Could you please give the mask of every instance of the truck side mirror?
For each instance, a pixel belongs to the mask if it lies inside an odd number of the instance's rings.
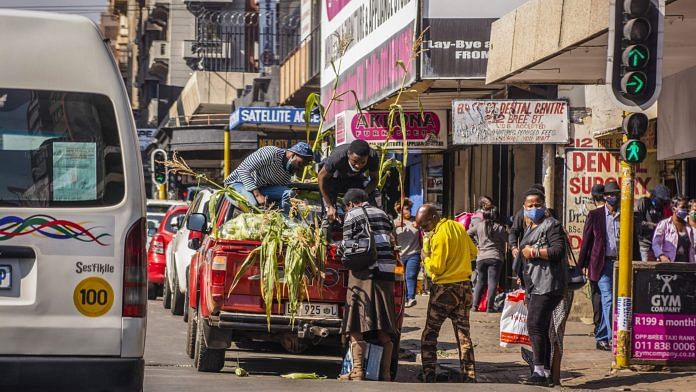
[[[186,226],[188,230],[194,232],[207,233],[207,224],[208,226],[207,218],[204,214],[200,213],[194,213],[190,215]]]

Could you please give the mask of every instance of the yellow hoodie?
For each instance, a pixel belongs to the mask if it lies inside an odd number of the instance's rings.
[[[429,253],[424,261],[425,268],[434,283],[441,284],[461,282],[470,280],[472,272],[472,260],[477,256],[477,248],[464,228],[461,224],[451,220],[443,218],[436,226],[430,236],[429,245]]]

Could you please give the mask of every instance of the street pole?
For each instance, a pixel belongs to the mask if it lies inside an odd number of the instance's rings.
[[[621,160],[621,184],[620,227],[619,261],[618,276],[617,300],[616,305],[617,313],[616,356],[615,360],[617,369],[628,368],[631,350],[630,327],[632,323],[632,273],[633,243],[633,226],[635,165]],[[628,137],[624,137],[624,141],[628,141]]]
[[[224,132],[223,146],[224,150],[224,161],[223,165],[224,177],[225,179],[229,176],[230,172],[230,131],[229,127],[225,127]]]
[[[166,188],[165,184],[158,184],[158,194],[159,200],[166,200],[167,198],[166,192]]]

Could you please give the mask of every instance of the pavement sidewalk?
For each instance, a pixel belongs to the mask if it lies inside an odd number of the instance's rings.
[[[594,338],[590,335],[593,327],[577,321],[568,321],[566,328],[562,374],[562,387],[574,389],[599,389],[661,391],[692,391],[696,382],[696,371],[654,371],[650,372],[630,370],[616,372],[611,370],[612,358],[611,353],[597,350]],[[499,346],[499,327],[500,313],[494,314],[473,312],[471,316],[471,333],[475,348],[478,378],[479,383],[512,384],[519,384],[521,377],[527,377],[529,369],[521,357],[519,348],[504,348]],[[407,309],[402,331],[401,348],[408,350],[415,354],[415,365],[420,366],[420,337],[424,325],[428,296],[417,296],[417,306]],[[451,323],[445,322],[440,334],[438,350],[439,364],[446,371],[458,373],[459,365],[456,341]]]

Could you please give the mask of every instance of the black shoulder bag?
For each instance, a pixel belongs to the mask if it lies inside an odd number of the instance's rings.
[[[342,243],[342,264],[348,269],[354,272],[366,270],[377,260],[377,252],[374,234],[372,229],[366,209],[362,207],[365,222],[362,233],[358,234],[357,238],[344,240]]]
[[[568,234],[564,231],[564,235],[566,243],[566,251],[568,260],[572,260],[574,262],[572,264],[568,263],[568,288],[571,290],[575,290],[582,289],[587,283],[587,279],[580,269],[577,265],[577,260],[570,243]]]

